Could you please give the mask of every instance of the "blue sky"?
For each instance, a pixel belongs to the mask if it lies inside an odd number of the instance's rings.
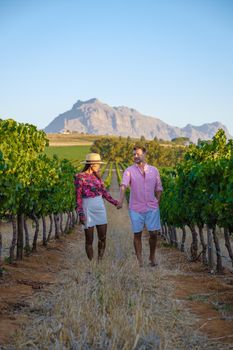
[[[120,0],[116,1],[92,0],[0,0],[0,118],[4,119],[10,117],[21,122],[29,122],[43,128],[57,115],[71,108],[78,99],[85,100],[95,97],[112,106],[125,105],[136,109],[144,114],[157,117],[172,125],[182,127],[189,123],[199,125],[208,122],[220,121],[228,127],[233,136],[233,0]]]

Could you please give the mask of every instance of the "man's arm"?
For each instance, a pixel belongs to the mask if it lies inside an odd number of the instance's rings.
[[[122,178],[122,182],[120,186],[120,194],[119,203],[117,207],[118,209],[122,208],[125,195],[126,188],[129,186],[130,182],[130,172],[128,168],[124,171]]]
[[[122,184],[121,186],[120,184],[120,194],[119,203],[117,207],[118,209],[122,208],[125,195],[126,187],[126,186]]]
[[[156,190],[155,195],[158,201],[158,204],[160,204],[161,194],[162,196],[162,191],[157,191]]]
[[[154,192],[156,197],[158,201],[158,204],[160,204],[161,197],[163,189],[163,188],[159,172],[156,168],[156,183]]]

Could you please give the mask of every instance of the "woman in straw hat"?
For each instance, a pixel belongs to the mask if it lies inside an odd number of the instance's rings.
[[[85,164],[83,171],[75,176],[76,197],[77,207],[77,211],[79,215],[80,223],[84,225],[85,235],[85,247],[87,256],[91,261],[93,258],[93,248],[94,228],[96,225],[98,237],[98,259],[102,259],[104,252],[106,243],[107,221],[106,211],[103,199],[104,198],[112,204],[116,206],[118,205],[118,201],[113,199],[107,191],[99,174],[100,165],[103,164],[99,154],[95,153],[86,154],[86,159],[83,163]]]

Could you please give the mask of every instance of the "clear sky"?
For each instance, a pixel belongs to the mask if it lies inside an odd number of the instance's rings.
[[[123,105],[137,109],[141,113],[157,117],[172,125],[182,127],[189,123],[199,125],[208,122],[220,121],[228,127],[233,136],[233,0],[53,0],[0,0],[0,118],[4,119],[10,117],[21,122],[29,122],[43,128],[59,114],[69,110],[78,99],[85,100],[95,97],[112,106]]]

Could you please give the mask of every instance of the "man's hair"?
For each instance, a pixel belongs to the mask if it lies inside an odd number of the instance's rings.
[[[144,146],[136,145],[135,145],[133,149],[133,151],[138,151],[136,150],[140,149],[144,152],[142,153],[146,153],[146,148]]]

